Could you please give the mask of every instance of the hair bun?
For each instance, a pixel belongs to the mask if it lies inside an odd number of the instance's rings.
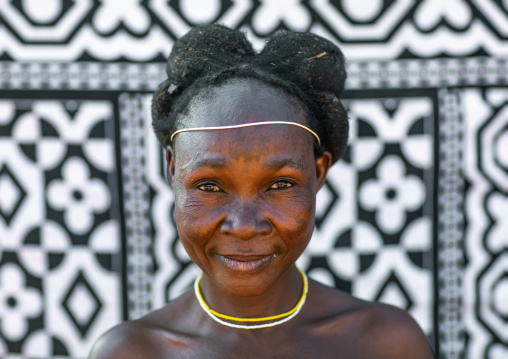
[[[347,75],[344,56],[339,48],[331,42],[321,37],[311,33],[281,32],[273,35],[260,53],[256,62],[266,70],[282,78],[288,79],[294,83],[305,93],[308,98],[307,104],[317,120],[318,132],[322,140],[322,144],[332,155],[332,163],[339,159],[347,143],[348,133],[348,121],[347,112],[342,105],[339,99],[344,90]]]
[[[193,28],[185,35],[175,42],[170,55],[166,63],[166,70],[170,84],[177,86],[191,83],[196,79],[204,72],[207,73],[219,71],[222,69],[230,67],[242,62],[248,62],[255,53],[251,45],[247,40],[244,33],[216,24],[210,24]]]
[[[270,72],[281,75],[290,72],[293,79],[298,81],[300,86],[309,86],[314,89],[321,91],[330,92],[339,98],[343,91],[347,75],[346,73],[344,56],[338,47],[331,42],[323,38],[311,33],[285,32],[280,32],[275,34],[271,37],[262,51],[260,52],[258,61],[266,66]]]
[[[189,101],[203,88],[210,85],[218,85],[233,78],[248,78],[255,79],[280,89],[301,100],[307,109],[309,116],[309,125],[320,137],[322,145],[315,148],[317,155],[327,149],[332,155],[332,163],[339,159],[348,139],[348,120],[347,113],[339,99],[344,89],[346,74],[344,57],[340,49],[331,42],[312,33],[281,32],[272,36],[259,54],[255,52],[243,33],[220,25],[211,24],[195,27],[175,42],[166,65],[167,79],[160,84],[153,97],[152,106],[152,125],[161,145],[166,146],[171,145],[171,134],[178,130],[185,117],[177,117],[177,114],[186,112]]]

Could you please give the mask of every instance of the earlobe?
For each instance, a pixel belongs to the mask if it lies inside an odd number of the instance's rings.
[[[326,151],[325,151],[323,155],[320,157],[316,159],[316,168],[317,190],[316,192],[324,185],[325,181],[328,171],[331,166],[332,162],[332,157],[330,152]]]
[[[174,154],[173,150],[169,145],[166,149],[166,176],[169,183],[172,188],[173,188],[173,183],[175,171]]]

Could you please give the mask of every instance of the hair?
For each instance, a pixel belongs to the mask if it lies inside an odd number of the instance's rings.
[[[171,146],[170,139],[171,134],[186,126],[182,122],[186,116],[179,116],[187,111],[187,103],[206,88],[218,86],[234,79],[254,79],[278,89],[299,100],[306,112],[308,125],[321,138],[321,145],[315,144],[316,155],[322,155],[325,150],[331,153],[333,163],[339,159],[348,140],[348,116],[339,99],[344,89],[346,74],[344,57],[340,49],[329,41],[314,34],[284,31],[272,35],[261,52],[256,53],[241,31],[234,30],[221,25],[211,24],[196,27],[175,42],[166,64],[167,79],[160,84],[154,94],[152,104],[152,125],[157,138],[163,147]]]

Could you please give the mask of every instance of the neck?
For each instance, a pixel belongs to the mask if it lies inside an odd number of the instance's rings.
[[[294,265],[281,278],[265,291],[259,294],[250,296],[243,296],[235,295],[234,291],[226,292],[213,282],[208,276],[204,275],[199,285],[203,298],[210,308],[222,314],[242,318],[256,318],[277,315],[292,310],[302,296],[303,286],[302,276]]]

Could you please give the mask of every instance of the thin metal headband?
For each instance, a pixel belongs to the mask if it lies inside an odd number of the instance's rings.
[[[293,125],[304,129],[311,133],[317,140],[318,144],[320,144],[320,139],[318,135],[313,131],[307,127],[303,125],[297,123],[285,121],[268,121],[264,122],[259,122],[251,123],[236,125],[223,126],[211,127],[201,127],[182,129],[175,132],[171,135],[170,140],[172,142],[174,137],[178,134],[182,132],[200,131],[207,130],[214,130],[233,129],[247,127],[265,125],[275,125],[282,124]]]

